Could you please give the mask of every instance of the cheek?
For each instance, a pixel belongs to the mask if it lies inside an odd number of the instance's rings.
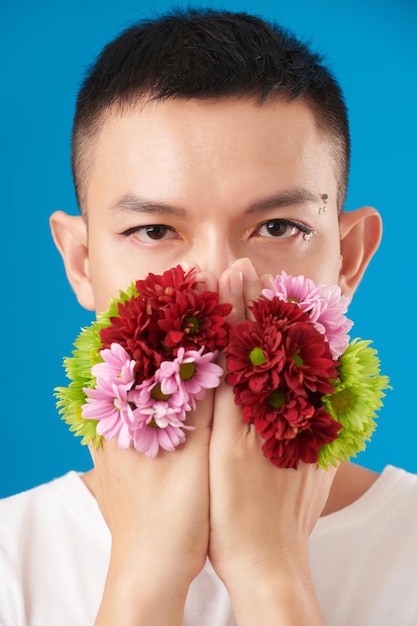
[[[132,282],[143,278],[151,272],[159,274],[176,264],[176,260],[166,259],[164,255],[157,255],[140,252],[135,248],[108,241],[90,243],[89,252],[89,269],[96,313],[107,310],[111,299],[119,296],[120,290],[125,290]]]
[[[318,241],[302,242],[296,251],[294,248],[286,253],[280,251],[278,252],[263,253],[262,255],[256,255],[257,259],[252,257],[258,275],[269,274],[275,275],[283,271],[294,276],[303,275],[311,279],[318,284],[325,284],[329,285],[338,283],[340,267],[340,250],[337,239],[335,244],[327,245],[324,241],[316,240]]]
[[[309,265],[308,273],[313,280],[317,283],[330,285],[337,284],[339,280],[340,269],[341,265],[340,248],[338,238],[335,243],[335,245],[325,246],[312,254]]]
[[[118,297],[121,289],[125,289],[133,278],[124,270],[123,265],[117,255],[109,249],[105,249],[105,253],[101,254],[99,248],[90,246],[89,254],[90,276],[95,305],[95,309],[97,313],[107,310],[109,303],[112,298]]]

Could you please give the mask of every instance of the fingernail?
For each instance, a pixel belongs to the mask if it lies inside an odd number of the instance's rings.
[[[246,257],[237,259],[231,266],[231,269],[239,270],[242,274],[244,280],[252,282],[259,280],[255,269],[250,259]]]
[[[247,258],[243,258],[241,261],[240,268],[242,271],[244,280],[251,282],[259,280],[255,269],[251,261]]]

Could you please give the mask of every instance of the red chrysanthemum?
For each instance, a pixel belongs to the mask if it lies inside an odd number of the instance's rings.
[[[100,330],[100,336],[103,348],[110,348],[112,343],[118,343],[127,351],[136,362],[135,371],[138,383],[153,375],[155,369],[159,367],[162,359],[161,341],[163,336],[153,318],[146,313],[146,303],[136,296],[132,296],[128,301],[118,304],[118,315],[110,318],[111,325]]]
[[[295,305],[278,299],[268,300],[262,297],[250,306],[256,321],[247,321],[231,326],[229,343],[226,350],[228,371],[226,380],[230,385],[247,384],[255,392],[259,392],[266,387],[272,389],[279,387],[281,374],[286,358],[284,339],[293,325],[301,323],[309,323],[309,316]]]
[[[257,300],[253,301],[250,308],[256,321],[265,326],[275,326],[280,329],[299,322],[310,322],[309,315],[301,310],[298,306],[291,302],[284,301],[276,297],[271,300],[267,300],[263,295]]]
[[[212,352],[223,349],[228,341],[228,324],[224,318],[231,312],[232,306],[228,304],[220,304],[218,292],[205,291],[200,293],[193,291],[176,291],[171,301],[165,308],[160,311],[161,316],[157,324],[164,334],[163,343],[167,349],[175,352],[178,347],[183,346],[186,350],[195,349],[204,346],[206,350]]]
[[[187,292],[196,290],[197,282],[195,279],[195,271],[193,270],[186,272],[179,265],[166,271],[161,275],[149,273],[145,279],[137,280],[135,284],[139,297],[145,301],[148,308],[148,312],[150,315],[151,309],[160,310],[175,300],[176,294],[183,291]]]
[[[308,427],[308,422],[313,419],[318,405],[317,400],[303,397],[286,390],[278,389],[265,396],[256,403],[246,405],[243,410],[245,423],[253,423],[258,431],[265,440],[273,436],[280,439],[285,439],[294,438],[299,431]]]
[[[292,468],[297,469],[300,460],[306,463],[316,463],[318,459],[318,454],[321,447],[335,440],[339,431],[343,427],[337,421],[333,420],[322,406],[315,411],[313,418],[306,422],[306,427],[298,431],[296,436],[292,438],[286,438],[280,439],[273,435],[264,441],[262,448],[264,455],[276,466],[282,468]]]
[[[179,266],[160,275],[150,274],[143,280],[136,281],[135,285],[138,293],[122,303],[118,302],[118,316],[111,317],[109,326],[101,329],[100,336],[103,348],[109,348],[112,343],[117,343],[124,347],[136,362],[135,371],[138,383],[152,376],[163,360],[170,356],[175,356],[178,348],[182,346],[185,350],[198,349],[203,346],[207,352],[214,352],[225,347],[227,340],[227,332],[228,324],[225,319],[232,309],[231,304],[219,304],[219,293],[208,291],[198,291],[198,284],[195,280],[193,271],[187,273]]]
[[[286,355],[286,362],[283,374],[286,386],[301,395],[305,395],[311,392],[325,394],[331,394],[334,390],[330,380],[338,378],[337,362],[333,360],[328,344],[323,334],[319,333],[311,323],[300,323],[290,327],[284,338],[283,349]]]
[[[331,381],[338,377],[337,362],[333,359],[325,336],[317,330],[303,311],[295,304],[275,298],[271,301],[260,298],[251,307],[256,321],[246,321],[231,328],[229,344],[227,348],[227,372],[226,381],[233,386],[236,404],[242,406],[243,422],[253,425],[265,440],[263,448],[265,454],[276,465],[283,467],[296,467],[298,459],[315,463],[321,444],[333,441],[341,427],[322,408],[321,395],[333,393],[334,389]]]
[[[227,363],[228,371],[226,382],[239,388],[248,386],[250,391],[257,394],[265,390],[272,390],[280,385],[280,375],[285,363],[285,355],[282,349],[282,333],[274,326],[263,327],[257,322],[248,320],[237,325],[233,325],[230,330],[229,343],[227,347]]]

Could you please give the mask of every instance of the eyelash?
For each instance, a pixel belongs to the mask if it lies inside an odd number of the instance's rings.
[[[129,228],[122,232],[121,231],[121,235],[127,237],[134,234],[139,232],[142,231],[146,232],[147,228],[149,230],[157,228],[166,229],[167,231],[174,232],[175,234],[176,230],[175,229],[171,227],[164,224],[148,224],[150,225],[142,226],[137,226]]]
[[[281,218],[276,219],[268,220],[259,225],[256,230],[258,231],[264,226],[272,225],[282,227],[282,226],[286,227],[290,227],[295,230],[304,235],[312,235],[315,231],[311,228],[303,224],[296,221]]]
[[[296,221],[280,218],[267,220],[257,226],[255,233],[260,231],[263,226],[286,227],[290,227],[295,230],[304,235],[311,235],[314,233],[314,229]],[[153,229],[160,228],[173,233],[177,232],[174,228],[163,224],[151,224],[144,226],[136,226],[127,229],[120,234],[123,236],[128,237],[142,231],[146,232],[147,228],[150,232]],[[280,239],[285,237],[276,237]],[[158,239],[153,240],[158,242]]]

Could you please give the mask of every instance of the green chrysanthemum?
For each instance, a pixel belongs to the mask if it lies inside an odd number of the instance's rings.
[[[100,330],[110,325],[110,318],[118,316],[118,304],[125,302],[138,293],[134,282],[125,292],[121,291],[118,298],[111,300],[108,310],[98,315],[96,320],[89,326],[82,329],[74,344],[75,349],[70,357],[66,357],[63,363],[67,377],[71,381],[67,387],[57,387],[54,394],[57,399],[56,405],[62,418],[69,426],[69,430],[77,436],[82,437],[81,443],[85,445],[91,442],[96,447],[100,446],[102,437],[96,433],[96,420],[84,419],[81,414],[81,409],[87,399],[83,389],[95,387],[95,378],[91,373],[91,368],[102,360],[99,352],[102,346],[100,336]]]
[[[375,420],[377,411],[383,406],[382,399],[386,395],[384,391],[391,388],[388,377],[380,374],[380,362],[376,350],[370,347],[371,341],[357,338],[351,341],[340,359],[339,378],[334,384],[335,392],[331,394],[323,396],[323,403],[328,413],[343,426],[338,436],[332,443],[324,445],[319,452],[318,464],[325,469],[331,465],[336,465],[336,461],[346,461],[355,456],[366,447],[366,442],[369,441],[376,426]]]

